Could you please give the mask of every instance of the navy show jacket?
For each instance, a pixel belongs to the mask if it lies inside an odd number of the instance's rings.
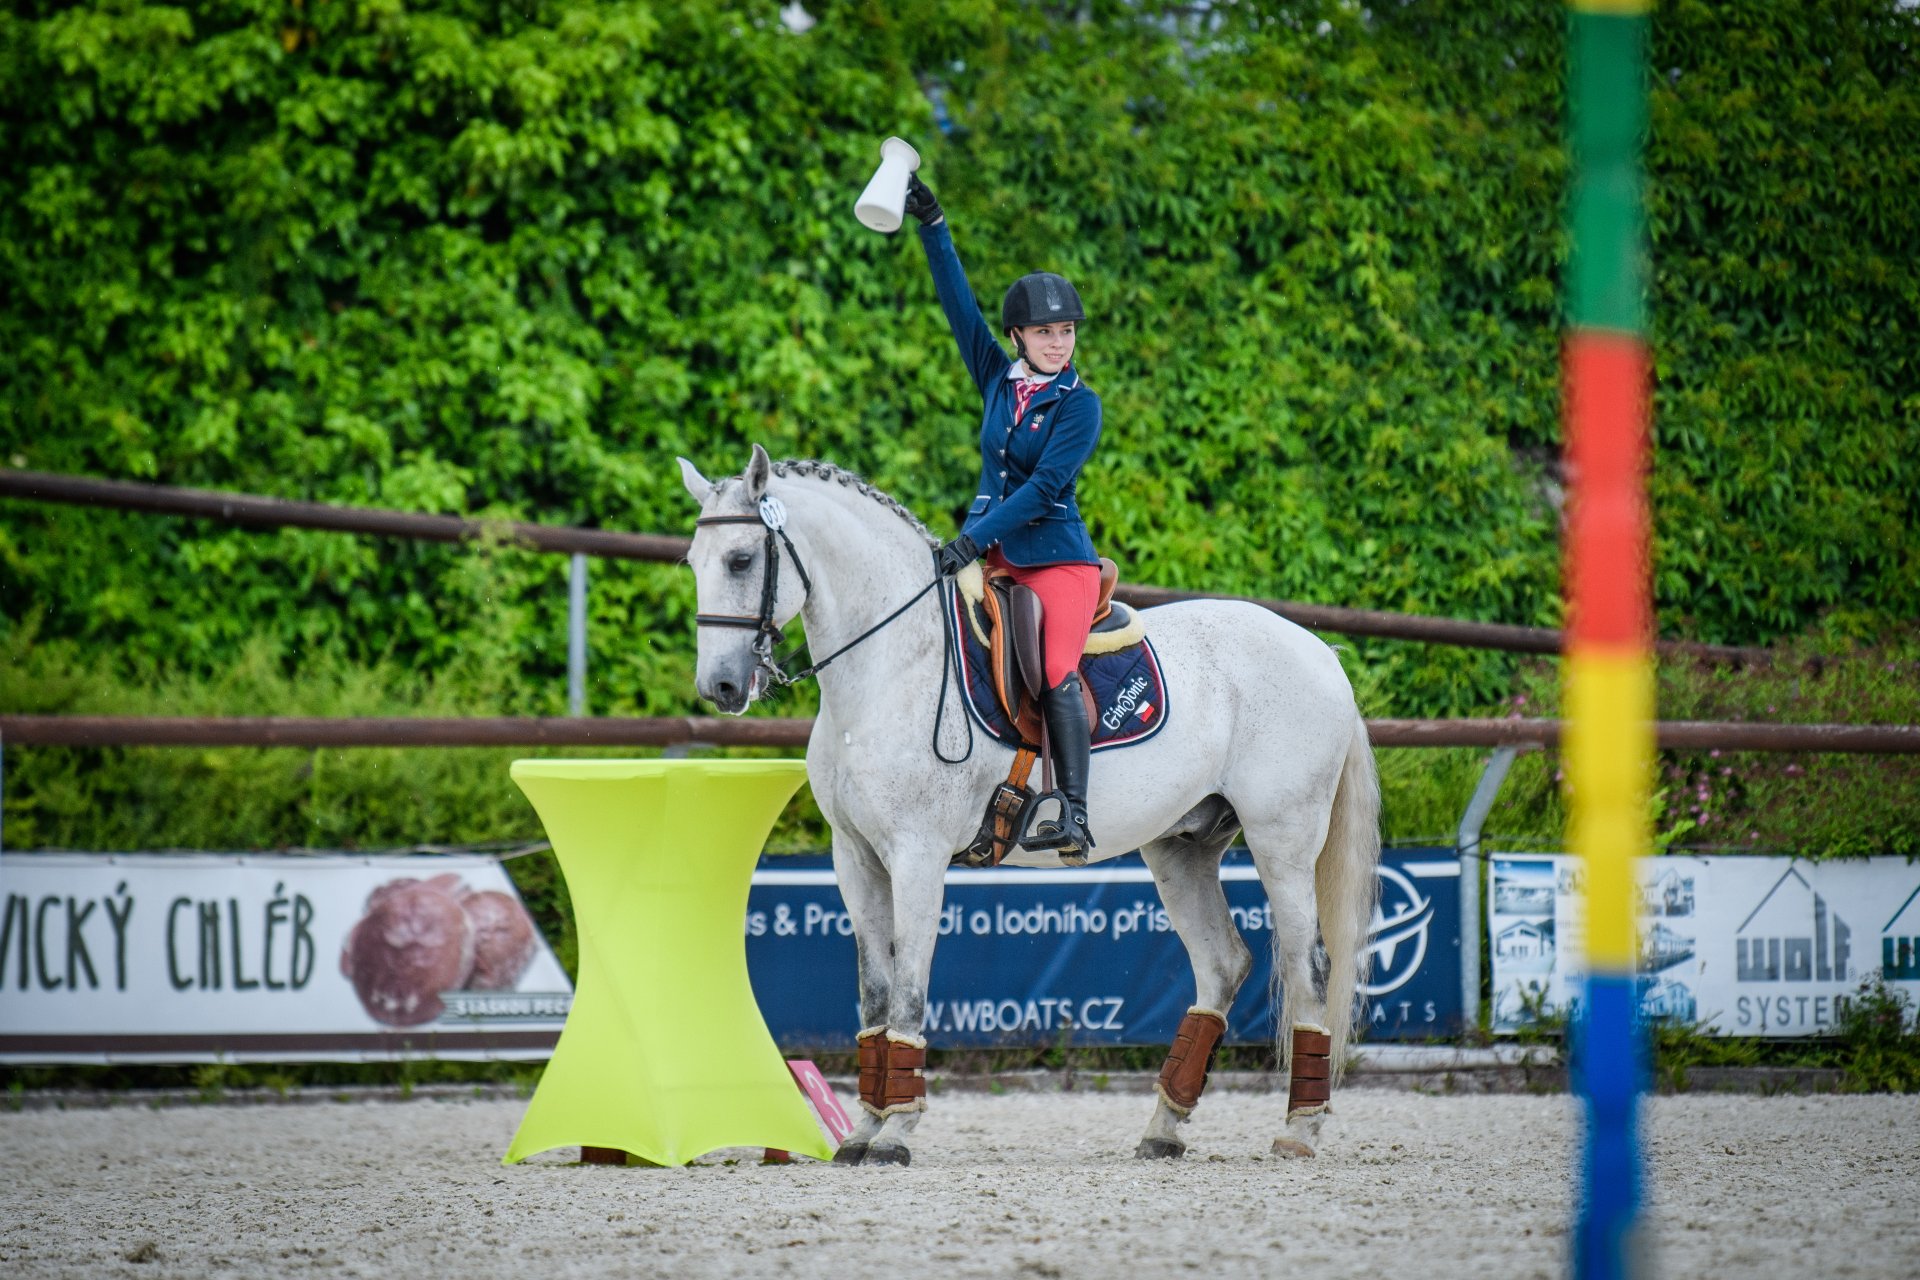
[[[1023,567],[1060,563],[1098,564],[1093,544],[1077,507],[1075,489],[1079,473],[1095,447],[1103,427],[1100,398],[1082,382],[1070,364],[1034,394],[1021,420],[1014,421],[1014,382],[1006,376],[1013,363],[985,322],[953,244],[945,221],[919,230],[938,297],[962,357],[984,401],[980,441],[984,469],[962,531],[985,550],[997,542],[1008,562]]]

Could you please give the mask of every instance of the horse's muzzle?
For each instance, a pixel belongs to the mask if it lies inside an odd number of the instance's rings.
[[[697,692],[720,712],[731,715],[742,715],[750,704],[765,691],[766,675],[762,669],[754,667],[743,676],[733,675],[697,683]]]

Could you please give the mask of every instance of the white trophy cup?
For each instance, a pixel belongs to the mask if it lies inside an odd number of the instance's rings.
[[[855,217],[864,225],[877,232],[890,233],[897,231],[902,224],[909,177],[919,167],[920,159],[914,148],[899,137],[889,137],[881,145],[882,162],[854,206]]]

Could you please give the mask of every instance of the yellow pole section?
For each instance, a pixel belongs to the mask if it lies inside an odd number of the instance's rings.
[[[1611,652],[1578,649],[1566,660],[1567,725],[1564,746],[1572,795],[1571,845],[1583,855],[1586,872],[1586,958],[1591,971],[1631,974],[1637,961],[1637,919],[1639,900],[1633,864],[1650,842],[1646,765],[1653,755],[1654,684],[1649,661],[1643,652]]]

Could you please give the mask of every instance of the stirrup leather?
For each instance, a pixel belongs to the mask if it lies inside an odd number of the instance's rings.
[[[1018,750],[1007,778],[997,785],[990,799],[981,825],[973,840],[953,858],[953,865],[972,867],[990,867],[999,865],[1019,841],[1030,815],[1029,808],[1035,797],[1027,781],[1037,757],[1037,752],[1024,747]]]

